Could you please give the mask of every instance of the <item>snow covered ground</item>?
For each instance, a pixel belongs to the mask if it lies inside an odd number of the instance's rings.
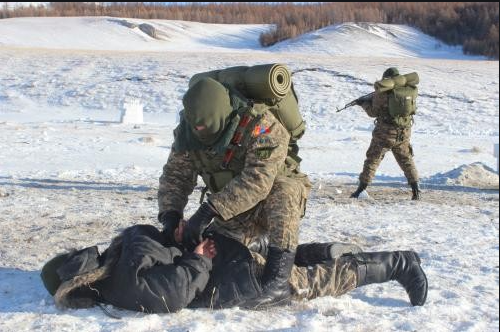
[[[3,20],[0,24],[0,44],[17,47],[30,48],[96,50],[145,51],[177,51],[208,52],[212,51],[223,52],[246,51],[259,48],[258,35],[269,29],[270,25],[243,25],[211,24],[183,21],[126,19],[107,17],[66,17],[64,18],[19,18]]]
[[[154,27],[189,26],[172,46],[165,40],[148,39],[137,32],[103,18],[95,21],[102,35],[88,35],[88,18],[0,20],[0,331],[54,330],[59,331],[263,331],[497,331],[499,327],[499,211],[498,176],[495,190],[480,189],[460,180],[467,165],[477,162],[496,170],[493,146],[499,140],[499,63],[460,56],[456,50],[446,55],[426,56],[434,50],[424,37],[416,39],[424,45],[417,53],[388,38],[392,48],[380,48],[380,37],[365,37],[361,42],[371,48],[373,57],[315,51],[327,45],[313,44],[266,51],[257,46],[256,39],[265,26],[213,26],[184,22],[154,21]],[[64,250],[97,244],[103,249],[122,228],[139,223],[156,224],[158,178],[169,152],[178,110],[190,76],[197,72],[238,65],[250,65],[275,62],[286,63],[291,69],[308,129],[300,143],[304,171],[310,175],[314,185],[300,233],[301,241],[353,241],[367,250],[413,249],[420,253],[430,286],[427,305],[419,308],[410,307],[404,290],[396,283],[366,286],[337,299],[326,297],[265,312],[251,312],[236,308],[225,310],[185,310],[169,315],[148,315],[116,310],[123,319],[111,319],[99,309],[58,311],[39,280],[40,267],[53,255]],[[423,180],[424,200],[412,203],[405,180],[392,155],[387,155],[379,170],[374,185],[368,188],[370,199],[354,200],[347,198],[355,186],[371,136],[373,121],[357,107],[336,114],[334,109],[371,90],[371,85],[388,66],[398,66],[402,72],[417,71],[421,77],[419,104],[413,135],[416,163]],[[144,125],[119,124],[121,107],[129,100],[139,100],[145,109]],[[196,211],[199,189],[189,202],[187,214]],[[344,49],[355,50],[362,45],[348,44]],[[376,29],[403,29],[384,25]]]
[[[433,37],[425,34],[417,29],[402,25],[377,24],[373,23],[345,23],[320,29],[280,43],[271,47],[272,51],[291,52],[302,52],[331,55],[341,55],[361,57],[379,56],[390,57],[406,57],[460,59],[464,57],[459,46],[449,46]]]

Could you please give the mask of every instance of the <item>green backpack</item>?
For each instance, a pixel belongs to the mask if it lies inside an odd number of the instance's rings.
[[[395,77],[384,79],[375,83],[375,89],[380,92],[387,92],[389,96],[388,99],[388,106],[389,114],[396,125],[404,127],[411,125],[412,115],[416,114],[416,101],[418,94],[418,89],[416,85],[419,83],[419,78],[417,72],[404,75],[399,75]]]
[[[395,88],[389,93],[388,105],[389,109],[389,114],[394,118],[403,117],[407,117],[416,114],[416,99],[418,95],[418,88],[410,86],[404,86]]]
[[[223,84],[231,90],[236,90],[242,98],[252,102],[256,108],[260,108],[264,107],[268,108],[287,130],[291,136],[291,141],[295,142],[302,137],[305,131],[305,123],[299,109],[297,96],[294,90],[290,72],[286,66],[279,64],[269,64],[265,65],[258,65],[250,67],[243,66],[226,68],[222,70],[216,70],[208,72],[198,73],[191,78],[189,84],[190,87],[203,78],[209,77]]]

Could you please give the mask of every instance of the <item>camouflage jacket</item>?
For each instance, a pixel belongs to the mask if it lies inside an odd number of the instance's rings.
[[[289,133],[270,111],[266,110],[256,120],[250,124],[249,130],[236,154],[241,156],[241,171],[233,176],[219,191],[211,193],[209,200],[223,220],[228,220],[251,209],[267,197],[270,192],[277,174],[283,173],[286,168],[289,172],[291,167],[287,161],[288,146],[290,139]],[[160,178],[158,196],[159,212],[171,210],[178,211],[181,215],[196,184],[197,176],[201,174],[207,186],[212,187],[204,173],[208,170],[194,160],[200,158],[194,154],[203,154],[204,158],[221,160],[221,152],[214,156],[214,152],[209,149],[181,152],[172,148],[167,162],[163,168],[163,173]]]

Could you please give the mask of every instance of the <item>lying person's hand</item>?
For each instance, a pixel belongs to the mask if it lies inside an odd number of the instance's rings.
[[[202,242],[195,248],[194,253],[213,259],[216,255],[217,254],[216,250],[215,243],[212,239],[206,239]]]

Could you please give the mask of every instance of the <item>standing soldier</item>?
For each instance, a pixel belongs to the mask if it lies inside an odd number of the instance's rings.
[[[362,107],[370,117],[375,117],[375,128],[372,134],[372,140],[366,155],[363,170],[359,177],[359,185],[356,191],[351,194],[351,198],[358,198],[361,192],[365,190],[374,177],[376,171],[386,152],[391,151],[404,173],[413,191],[412,200],[419,200],[421,196],[418,181],[418,174],[413,159],[413,150],[410,143],[411,129],[416,108],[416,104],[418,77],[416,73],[405,75],[399,75],[398,68],[390,67],[383,74],[383,79],[375,84],[376,91],[371,99],[357,99],[356,104]]]
[[[311,186],[307,176],[299,171],[300,158],[296,154],[298,149],[288,130],[269,109],[266,104],[253,103],[235,90],[211,78],[203,78],[189,88],[183,99],[184,110],[181,114],[181,122],[174,132],[174,143],[161,177],[158,195],[159,207],[159,220],[164,226],[164,234],[171,238],[181,219],[189,196],[193,192],[198,174],[202,177],[210,193],[207,199],[187,222],[183,237],[183,246],[192,250],[201,240],[202,232],[213,230],[247,244],[260,229],[266,231],[269,237],[269,247],[263,279],[264,296],[258,305],[264,307],[284,301],[290,297],[288,282],[293,266],[298,239],[299,223],[305,212],[305,205]]]

